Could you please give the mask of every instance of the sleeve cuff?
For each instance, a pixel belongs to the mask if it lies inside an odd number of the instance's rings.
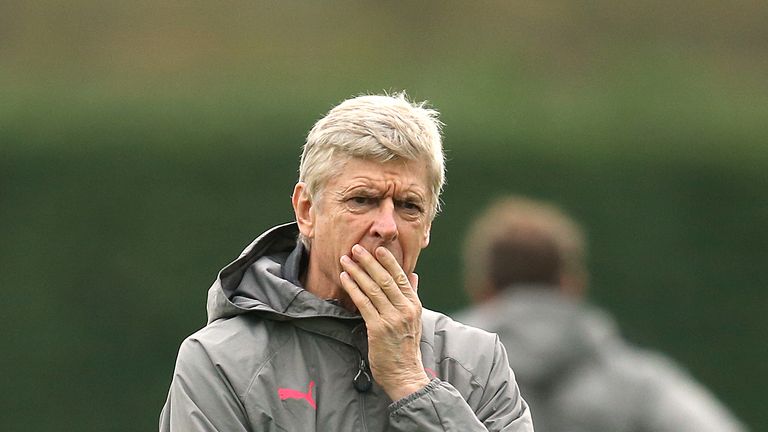
[[[433,378],[425,387],[420,390],[410,394],[392,403],[389,407],[389,411],[390,415],[395,413],[403,407],[420,398],[426,395],[432,391],[440,385],[441,381],[437,378]]]

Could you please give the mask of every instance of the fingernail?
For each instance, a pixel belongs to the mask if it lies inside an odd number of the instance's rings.
[[[351,262],[351,259],[346,255],[342,255],[340,259],[340,262],[343,264],[347,264]]]
[[[355,244],[352,248],[352,252],[357,255],[361,255],[363,251],[363,249],[359,244]]]

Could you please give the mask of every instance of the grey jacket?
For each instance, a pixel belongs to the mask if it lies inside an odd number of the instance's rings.
[[[709,392],[669,359],[659,354],[633,347],[622,340],[612,319],[604,313],[583,303],[570,301],[543,287],[521,287],[502,294],[498,299],[455,316],[460,321],[498,333],[510,354],[509,358],[522,392],[531,408],[538,432],[740,432],[745,429]]]
[[[181,345],[167,400],[160,417],[160,432],[228,431],[493,431],[526,432],[533,430],[530,414],[508,365],[507,355],[497,336],[453,321],[449,317],[424,309],[421,348],[425,370],[434,378],[427,387],[394,403],[372,379],[367,364],[367,339],[364,323],[360,316],[313,295],[300,287],[298,276],[305,254],[298,244],[295,224],[287,224],[268,231],[253,242],[239,258],[220,272],[208,295],[208,324],[185,340]]]

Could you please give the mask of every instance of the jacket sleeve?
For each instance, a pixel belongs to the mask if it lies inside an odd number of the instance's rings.
[[[213,362],[202,344],[194,338],[189,338],[181,344],[168,397],[160,417],[159,432],[212,432],[219,431],[244,432],[249,430],[247,419],[243,406],[223,371]]]
[[[390,406],[390,423],[394,430],[404,432],[458,431],[521,432],[533,432],[533,426],[529,408],[521,396],[520,392],[508,363],[506,351],[497,336],[489,376],[476,378],[483,384],[473,408],[455,387],[448,382],[435,378],[422,390],[397,401]]]

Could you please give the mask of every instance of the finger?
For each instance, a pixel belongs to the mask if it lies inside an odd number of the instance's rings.
[[[384,247],[378,247],[375,251],[376,257],[381,264],[390,274],[405,299],[413,303],[417,300],[416,288],[418,281],[418,277],[416,277],[416,284],[413,284],[410,276],[408,276],[397,261],[393,254],[389,250]]]
[[[418,274],[414,273],[409,273],[408,278],[410,282],[414,292],[418,293],[418,288],[419,278]]]
[[[356,283],[347,272],[342,272],[340,275],[340,279],[342,287],[347,293],[357,308],[366,323],[375,322],[373,321],[379,319],[379,313],[367,295],[365,295]]]
[[[410,283],[404,271],[399,264],[392,253],[386,248],[381,246],[376,248],[374,252],[377,260],[387,271],[392,279],[401,290],[404,288],[410,288]]]
[[[399,307],[409,304],[408,299],[403,294],[401,284],[408,285],[407,278],[392,254],[386,248],[378,247],[377,250],[381,248],[390,260],[387,264],[388,268],[381,261],[359,245],[355,245],[352,249],[353,255],[359,264],[363,267],[370,277],[380,288],[395,307]]]
[[[343,269],[354,282],[363,295],[365,295],[380,314],[390,313],[396,309],[382,287],[377,283],[361,265],[345,255],[340,258],[340,261]],[[382,267],[381,271],[384,271]]]

